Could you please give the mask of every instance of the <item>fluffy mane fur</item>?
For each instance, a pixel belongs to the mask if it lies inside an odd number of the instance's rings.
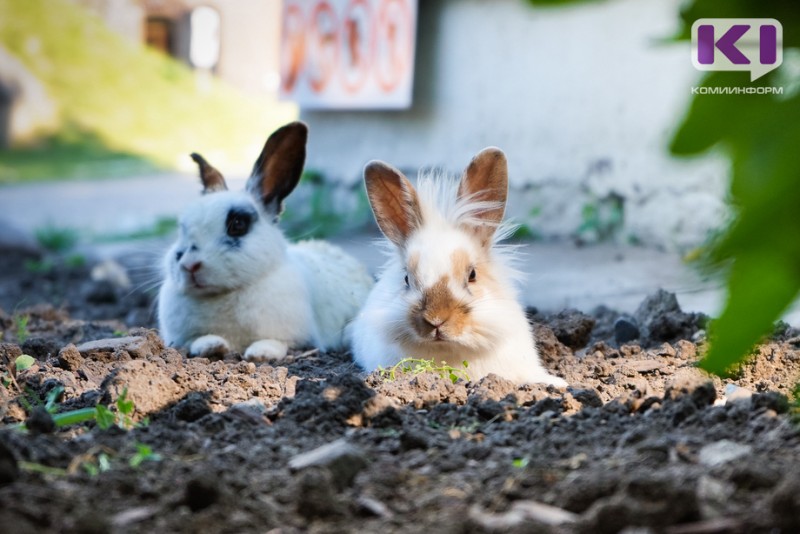
[[[482,223],[477,216],[481,213],[498,207],[500,203],[475,200],[473,195],[460,199],[456,198],[460,180],[437,170],[430,172],[420,172],[415,185],[422,214],[422,227],[447,227],[456,228],[466,225],[474,225]],[[519,228],[518,224],[504,219],[497,227],[492,237],[491,258],[508,278],[517,285],[523,275],[516,266],[523,260],[519,245],[503,243]],[[397,259],[398,249],[387,238],[380,238],[380,245],[386,255],[393,259]]]

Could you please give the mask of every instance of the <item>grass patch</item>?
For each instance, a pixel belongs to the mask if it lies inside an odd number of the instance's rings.
[[[99,243],[108,243],[147,239],[167,236],[175,232],[178,227],[178,220],[174,217],[160,217],[150,226],[144,227],[130,232],[102,234],[95,237],[93,241]]]
[[[383,379],[390,381],[395,381],[400,375],[407,374],[414,376],[424,373],[432,372],[455,383],[460,379],[469,380],[469,376],[467,372],[468,363],[465,359],[462,363],[463,368],[456,368],[442,362],[438,366],[434,360],[429,360],[413,358],[404,358],[393,366],[385,369],[380,366],[378,370]]]
[[[32,145],[15,149],[0,150],[0,183],[9,183],[45,180],[87,178],[109,178],[150,173],[160,170],[158,166],[144,157],[106,147],[98,137],[74,126],[65,128],[56,134],[44,138]]]
[[[65,0],[0,0],[0,43],[41,81],[57,107],[62,127],[56,135],[43,141],[41,146],[3,152],[0,181],[10,182],[42,178],[104,176],[139,172],[144,168],[192,168],[188,155],[192,151],[204,153],[221,168],[236,168],[251,163],[253,154],[258,154],[268,132],[298,116],[295,106],[263,98],[250,97],[215,79],[203,80],[182,63],[139,44],[129,42],[107,28],[104,22],[83,8]]]
[[[73,248],[77,243],[79,239],[79,235],[77,231],[71,228],[57,227],[53,225],[48,225],[35,230],[35,236],[38,243],[45,249],[52,252],[61,253],[65,252]]]

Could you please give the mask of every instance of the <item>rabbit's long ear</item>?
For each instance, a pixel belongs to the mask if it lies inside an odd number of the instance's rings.
[[[466,169],[460,182],[457,195],[458,201],[484,204],[474,212],[473,219],[479,223],[473,226],[476,233],[485,241],[491,238],[503,218],[507,199],[508,187],[508,174],[506,157],[500,149],[493,147],[488,147],[477,154],[472,160]]]
[[[221,173],[207,162],[202,156],[196,153],[192,153],[191,157],[199,166],[201,180],[204,187],[203,194],[213,193],[214,192],[227,190],[227,186]]]
[[[307,126],[301,122],[293,122],[276,130],[267,140],[260,155],[254,165],[253,172],[246,185],[248,192],[260,199],[268,211],[276,216],[280,215],[283,209],[283,201],[297,185],[301,177],[305,161],[308,130]]]
[[[371,161],[365,167],[364,176],[367,193],[376,221],[384,235],[397,246],[403,247],[410,234],[421,225],[422,221],[421,211],[416,191],[408,180],[400,171],[385,163],[378,161]]]

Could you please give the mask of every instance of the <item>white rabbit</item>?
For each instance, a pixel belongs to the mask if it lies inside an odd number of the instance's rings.
[[[322,349],[340,349],[349,344],[344,328],[359,310],[374,282],[361,264],[338,248],[325,242],[311,241],[289,244],[276,224],[284,199],[297,185],[304,166],[307,127],[298,121],[276,130],[266,142],[243,192],[228,192],[223,176],[196,153],[191,156],[199,165],[205,194],[181,215],[179,237],[163,259],[164,278],[158,301],[158,316],[161,335],[170,346],[188,347],[190,356],[209,356],[237,350],[249,361],[284,357],[290,347],[313,345]]]
[[[364,307],[352,324],[354,359],[367,370],[392,366],[404,358],[432,359],[459,368],[467,361],[467,372],[472,380],[493,373],[519,383],[537,382],[566,387],[564,380],[549,373],[541,366],[531,329],[514,287],[509,248],[496,245],[514,228],[502,223],[508,187],[506,156],[498,148],[486,148],[471,161],[459,183],[443,177],[422,176],[416,189],[397,169],[378,161],[370,162],[365,169],[365,182],[369,200],[379,227],[393,245],[390,257]]]

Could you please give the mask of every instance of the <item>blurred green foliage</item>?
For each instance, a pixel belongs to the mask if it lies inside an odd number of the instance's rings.
[[[73,124],[64,124],[57,133],[40,138],[35,143],[10,149],[0,149],[0,184],[5,183],[50,179],[91,178],[113,177],[153,172],[158,170],[158,165],[143,157],[120,150],[111,149],[96,135]]]
[[[0,175],[4,181],[27,179],[54,172],[52,162],[62,164],[54,167],[59,175],[74,173],[77,162],[106,157],[138,171],[134,163],[143,158],[158,166],[191,168],[190,152],[197,151],[211,156],[220,166],[231,168],[249,163],[253,153],[258,153],[266,135],[280,125],[295,118],[298,112],[293,105],[247,96],[214,78],[200,76],[181,63],[141,44],[130,42],[108,29],[104,22],[83,8],[66,0],[0,0],[0,45],[21,62],[44,86],[57,108],[62,127],[54,137],[44,141],[45,147],[28,147],[17,156],[5,151]],[[123,166],[116,165],[109,173],[118,175]],[[96,170],[84,168],[86,175],[99,174]],[[40,169],[28,168],[38,162]]]
[[[79,235],[77,231],[71,228],[58,227],[53,224],[48,224],[35,230],[35,236],[38,243],[45,249],[52,252],[63,253],[75,247],[79,240]]]
[[[775,18],[783,25],[784,65],[751,83],[747,72],[711,72],[701,82],[702,87],[784,87],[784,95],[695,94],[670,147],[672,154],[678,156],[692,156],[720,149],[732,162],[730,200],[735,213],[732,223],[710,246],[707,260],[711,265],[726,269],[728,300],[721,316],[713,322],[710,333],[710,349],[700,365],[711,373],[724,374],[749,355],[753,346],[772,331],[775,322],[797,297],[800,290],[800,82],[797,78],[800,64],[800,12],[796,0],[694,0],[684,3],[678,15],[681,25],[676,40],[689,40],[692,23],[699,18]],[[568,0],[527,0],[530,4],[546,6],[573,3]]]
[[[281,218],[281,225],[289,238],[293,240],[324,238],[349,232],[361,231],[371,223],[372,215],[363,186],[359,183],[348,186],[324,180],[322,174],[313,170],[305,170],[299,184],[293,193],[286,200],[286,208]]]
[[[800,92],[787,87],[784,95],[695,95],[670,148],[674,155],[696,155],[718,147],[731,159],[732,167],[730,197],[735,213],[733,223],[712,245],[709,255],[710,263],[727,268],[728,299],[722,314],[712,325],[709,351],[701,364],[706,370],[724,375],[730,367],[747,356],[752,346],[773,329],[773,324],[796,298],[800,289],[800,143]],[[685,5],[680,14],[683,25],[679,37],[688,40],[691,26],[698,18],[760,17],[777,19],[783,26],[785,61],[791,59],[800,43],[800,11],[795,1],[785,0],[697,0]],[[705,87],[778,86],[790,85],[780,68],[751,83],[747,72],[713,72],[704,78],[701,85]]]

